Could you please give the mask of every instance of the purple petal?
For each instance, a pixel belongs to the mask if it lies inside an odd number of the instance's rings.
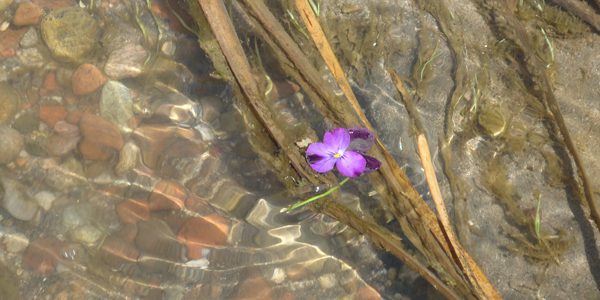
[[[335,149],[323,143],[312,143],[307,147],[306,154],[307,160],[313,169],[314,170],[320,173],[324,173],[332,170],[334,166],[337,159],[333,157]]]
[[[346,151],[342,157],[337,161],[336,166],[338,170],[343,176],[352,177],[356,177],[361,175],[365,169],[366,165],[366,161],[364,157],[360,153],[352,151]]]
[[[335,149],[334,153],[342,152],[346,150],[350,143],[350,136],[348,132],[345,128],[338,128],[328,131],[324,134],[323,143]]]
[[[379,169],[381,165],[380,161],[373,157],[365,155],[363,155],[366,161],[365,173],[374,171]]]
[[[348,148],[350,150],[358,151],[363,153],[368,151],[372,146],[374,142],[374,136],[372,132],[365,128],[353,128],[348,130],[351,140],[350,144]]]

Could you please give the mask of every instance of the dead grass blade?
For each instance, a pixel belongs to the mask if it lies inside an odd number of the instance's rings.
[[[501,299],[500,295],[492,285],[476,263],[462,246],[457,238],[451,225],[436,176],[426,135],[413,101],[411,96],[405,88],[400,78],[394,70],[387,70],[400,94],[413,125],[416,132],[416,142],[419,154],[431,195],[434,201],[440,222],[448,241],[448,245],[461,266],[466,276],[473,286],[478,288],[478,292],[486,299]]]

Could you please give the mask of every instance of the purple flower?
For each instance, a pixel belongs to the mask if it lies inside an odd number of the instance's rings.
[[[313,143],[309,145],[306,151],[306,156],[309,163],[314,170],[320,173],[324,173],[332,170],[335,165],[342,176],[352,177],[356,177],[361,175],[366,172],[377,170],[380,166],[380,162],[376,159],[364,154],[373,144],[374,136],[368,129],[360,128],[351,129],[337,128],[324,133],[323,143]]]

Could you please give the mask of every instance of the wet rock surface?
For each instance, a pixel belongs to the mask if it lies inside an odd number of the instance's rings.
[[[82,64],[73,72],[72,79],[72,83],[73,93],[76,95],[84,95],[92,93],[96,91],[106,83],[107,79],[105,75],[95,66],[91,64]]]
[[[65,8],[53,10],[44,17],[41,23],[41,28],[42,36],[50,51],[56,58],[69,61],[80,61],[96,46],[99,30],[97,22],[87,11],[79,8],[68,7]]]
[[[0,124],[6,123],[10,121],[14,115],[16,113],[19,101],[19,96],[16,90],[10,85],[4,82],[0,82]]]

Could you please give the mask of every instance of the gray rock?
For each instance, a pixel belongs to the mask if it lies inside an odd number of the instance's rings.
[[[23,134],[28,134],[39,128],[39,123],[40,125],[39,119],[37,113],[31,110],[27,110],[20,113],[16,118],[13,124],[13,128]]]
[[[108,81],[103,87],[100,102],[100,115],[107,120],[118,126],[121,131],[126,133],[131,131],[128,125],[128,121],[133,117],[133,103],[130,91],[126,86],[119,82],[115,81]]]
[[[104,68],[106,75],[113,79],[118,79],[135,77],[141,74],[147,57],[148,53],[141,45],[126,45],[123,47],[112,51],[109,56]]]
[[[19,43],[21,47],[26,48],[32,47],[39,43],[39,35],[35,27],[30,27],[29,29],[23,36]]]
[[[29,244],[29,239],[24,234],[20,233],[14,233],[10,234],[6,234],[4,237],[3,242],[6,248],[9,252],[16,253],[23,251]]]
[[[0,126],[0,164],[5,164],[11,162],[18,156],[24,145],[24,140],[19,132],[9,127],[5,126]]]
[[[95,46],[99,31],[97,21],[84,9],[73,7],[55,9],[45,16],[41,23],[41,31],[43,39],[48,46],[51,52],[56,58],[68,61],[78,62],[87,55]]]
[[[68,231],[73,230],[81,226],[89,224],[90,221],[92,221],[93,211],[93,207],[90,205],[85,203],[83,204],[76,204],[66,207],[63,212],[63,224]]]
[[[2,185],[4,189],[3,206],[14,218],[24,221],[29,221],[33,219],[38,211],[38,207],[36,203],[25,194],[24,189],[25,187],[20,184],[16,181],[8,178],[2,178]]]
[[[85,245],[91,247],[95,245],[98,240],[102,237],[102,231],[92,225],[87,224],[76,228],[71,233],[71,235],[74,240],[80,242]]]
[[[34,199],[38,204],[40,206],[46,211],[47,211],[51,208],[53,203],[56,199],[56,196],[52,193],[48,191],[40,191],[34,195]]]
[[[141,45],[144,41],[143,35],[139,27],[135,27],[128,23],[124,22],[120,19],[109,16],[110,21],[106,25],[103,32],[102,41],[103,48],[109,53],[116,50],[124,47],[128,45]]]
[[[25,67],[21,65],[19,58],[15,57],[12,57],[4,59],[0,59],[0,82],[4,82],[17,77],[27,71]]]
[[[140,148],[132,141],[128,141],[121,150],[119,154],[119,160],[114,170],[117,175],[122,175],[126,173],[135,167],[140,158]]]
[[[16,112],[19,101],[19,96],[14,88],[7,83],[4,82],[0,82],[0,124],[4,124],[10,122],[14,116]]]
[[[32,69],[37,69],[43,67],[46,62],[46,58],[44,56],[38,48],[32,47],[34,48],[26,48],[17,50],[17,56],[22,65],[27,68]]]

